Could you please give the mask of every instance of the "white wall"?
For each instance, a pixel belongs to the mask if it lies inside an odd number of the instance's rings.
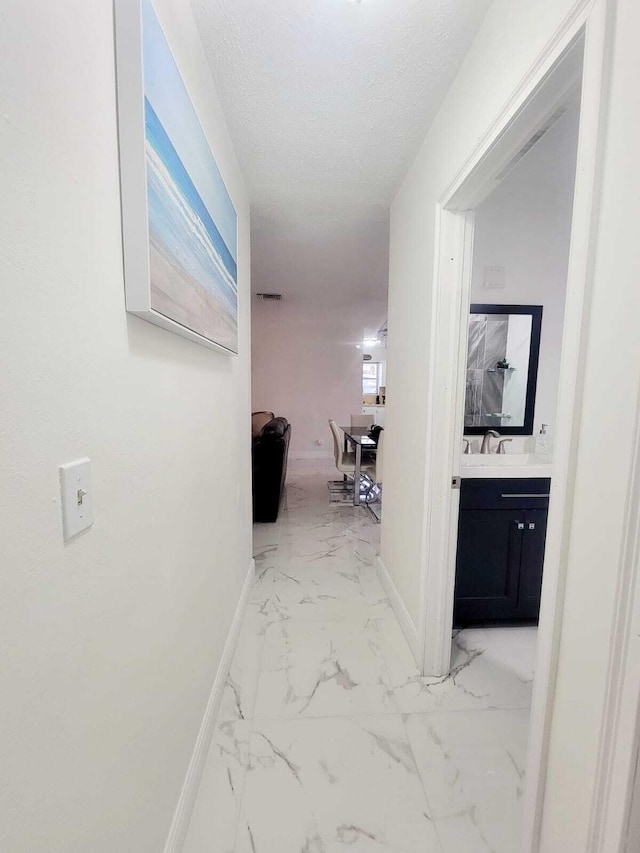
[[[254,301],[252,316],[252,410],[268,410],[287,418],[292,424],[290,454],[303,456],[332,455],[333,447],[327,419],[333,416],[339,424],[349,424],[350,413],[360,413],[362,405],[362,349],[357,349],[356,344],[362,341],[366,327],[374,333],[383,321],[386,311],[386,302],[372,301],[351,305],[336,303],[335,297],[324,303],[310,304],[306,299],[287,296],[279,303]]]
[[[618,572],[623,553],[630,466],[637,437],[638,402],[640,391],[640,336],[636,333],[640,304],[637,228],[640,192],[637,152],[640,148],[640,113],[628,108],[640,83],[637,37],[640,25],[640,6],[633,0],[617,0],[613,32],[612,71],[609,99],[601,128],[604,150],[602,178],[597,199],[593,268],[589,269],[590,320],[585,342],[581,411],[575,443],[579,450],[568,551],[565,555],[567,578],[557,689],[551,717],[551,739],[540,852],[586,851],[604,704],[607,693],[607,672]],[[426,407],[414,394],[427,372],[430,328],[436,203],[536,57],[574,6],[572,0],[494,0],[476,40],[393,204],[391,222],[389,316],[390,349],[388,367],[390,394],[387,415],[385,507],[382,535],[382,557],[411,616],[417,623],[425,524],[430,508],[430,494],[425,492],[425,438],[428,428]],[[622,368],[612,371],[612,356]]]
[[[250,564],[249,365],[249,213],[245,190],[186,0],[156,0],[156,4],[239,215],[240,357],[225,358],[124,313],[114,85],[112,0],[65,0],[62,4],[6,0],[0,30],[2,209],[0,264],[3,368],[0,375],[3,416],[0,422],[1,673],[0,848],[8,853],[116,853],[160,853],[164,844],[239,593]],[[57,465],[87,455],[93,460],[96,520],[92,529],[65,545],[62,539]]]
[[[554,431],[569,248],[579,117],[577,104],[561,118],[515,167],[485,202],[477,209],[475,221],[471,303],[543,305],[543,312],[539,366],[533,432],[538,433],[543,422],[550,425],[550,433]],[[506,287],[496,290],[484,287],[484,266],[504,266],[506,271]],[[523,442],[520,437],[514,437],[512,448]]]

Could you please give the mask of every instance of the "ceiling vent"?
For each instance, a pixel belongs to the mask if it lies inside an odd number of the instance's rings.
[[[496,176],[494,180],[497,182],[502,180],[514,167],[549,130],[561,117],[567,111],[567,107],[563,105],[551,115],[545,123],[539,128],[535,132],[507,164]]]
[[[256,293],[257,299],[260,301],[266,301],[277,302],[282,301],[282,295],[278,293]]]

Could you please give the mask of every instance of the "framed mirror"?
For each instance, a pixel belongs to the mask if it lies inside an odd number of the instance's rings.
[[[514,305],[472,304],[470,308],[464,420],[464,434],[469,435],[483,434],[489,429],[495,429],[504,435],[533,435],[533,426],[543,306]]]

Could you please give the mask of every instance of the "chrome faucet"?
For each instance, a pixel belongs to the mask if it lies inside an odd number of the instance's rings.
[[[464,454],[468,455],[472,453],[470,441],[469,439],[463,438],[464,449],[463,452]]]
[[[510,442],[513,440],[510,438],[501,438],[498,444],[498,447],[496,452],[503,455],[506,453],[504,445],[508,442]]]
[[[491,454],[491,437],[500,438],[500,433],[494,430],[488,430],[485,434],[483,438],[480,450],[481,454]]]

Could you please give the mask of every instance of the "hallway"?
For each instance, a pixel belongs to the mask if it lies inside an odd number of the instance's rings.
[[[185,846],[185,853],[329,853],[342,850],[414,853],[513,853],[517,846],[536,630],[524,628],[463,631],[456,636],[452,676],[444,679],[421,679],[375,571],[380,530],[364,509],[328,504],[326,481],[336,474],[328,463],[293,460],[288,474],[287,505],[277,524],[255,526],[256,585],[252,591]]]

